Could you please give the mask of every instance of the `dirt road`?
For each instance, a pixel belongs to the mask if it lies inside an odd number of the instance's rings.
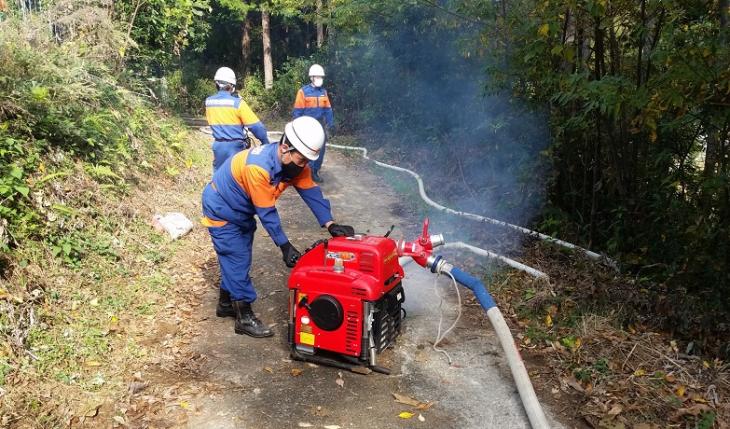
[[[392,375],[359,375],[327,367],[316,366],[290,360],[286,340],[287,269],[282,262],[280,253],[262,227],[257,230],[252,274],[259,296],[254,308],[264,321],[273,325],[276,336],[266,340],[233,334],[233,320],[214,317],[217,295],[217,264],[206,231],[200,228],[186,238],[187,255],[181,254],[177,263],[194,267],[195,271],[182,278],[193,278],[189,285],[181,283],[175,287],[191,292],[187,296],[187,314],[166,338],[185,350],[172,356],[166,367],[175,370],[144,375],[182,397],[180,409],[155,416],[139,417],[156,427],[179,426],[194,428],[416,428],[529,428],[499,345],[479,307],[465,306],[463,319],[444,344],[454,363],[449,366],[446,356],[432,349],[439,321],[440,296],[444,296],[444,323],[447,327],[456,315],[455,292],[444,277],[435,286],[433,275],[413,264],[406,265],[406,329],[395,346],[381,356],[381,364],[392,369]],[[349,158],[331,149],[322,172],[324,194],[330,199],[336,219],[363,233],[383,234],[394,224],[396,237],[420,222],[378,176],[378,172],[357,158]],[[326,234],[294,191],[290,190],[280,200],[278,205],[285,229],[292,243],[301,250]],[[394,402],[393,392],[434,404],[425,410]],[[409,420],[398,417],[404,410],[415,414]]]

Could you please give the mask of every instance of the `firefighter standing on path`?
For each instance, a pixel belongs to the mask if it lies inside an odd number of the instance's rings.
[[[284,262],[289,268],[293,267],[300,256],[299,252],[289,241],[283,230],[275,202],[288,186],[293,186],[310,209],[321,226],[326,227],[332,236],[353,236],[353,227],[334,223],[328,199],[324,198],[320,189],[311,179],[311,168],[307,164],[318,159],[325,139],[325,134],[321,124],[312,118],[303,117],[286,124],[284,134],[279,144],[264,145],[239,152],[224,162],[204,190],[202,196],[203,218],[202,223],[208,228],[219,262],[221,277],[219,302],[216,311],[218,317],[235,317],[234,331],[238,334],[246,334],[257,338],[272,336],[273,332],[253,313],[251,306],[257,296],[249,274],[252,260],[252,244],[256,227],[254,215],[258,216],[262,224],[276,245],[281,249]]]
[[[206,118],[212,130],[214,141],[212,147],[214,156],[213,165],[214,172],[232,155],[247,148],[246,131],[244,127],[248,128],[264,145],[269,143],[266,128],[244,100],[233,94],[236,84],[236,79],[234,71],[227,67],[222,67],[217,70],[214,79],[218,92],[214,95],[207,98],[205,102],[206,112]]]
[[[325,125],[330,133],[334,126],[334,121],[333,112],[327,92],[323,87],[323,83],[325,74],[323,67],[317,64],[313,64],[309,70],[309,75],[311,83],[302,87],[297,93],[292,114],[293,119],[303,116],[309,116],[314,118]],[[319,171],[323,162],[325,151],[325,145],[323,145],[318,159],[310,164],[313,180],[320,183],[322,180],[319,175]]]

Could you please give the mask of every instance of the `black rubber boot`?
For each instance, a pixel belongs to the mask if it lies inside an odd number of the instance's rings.
[[[235,318],[236,316],[231,300],[230,293],[221,287],[219,290],[219,299],[216,310],[216,317],[231,317]]]
[[[257,318],[252,309],[251,304],[241,300],[242,301],[232,301],[232,305],[236,315],[234,330],[236,334],[245,334],[257,338],[270,337],[274,335],[273,331],[266,326],[261,320]]]

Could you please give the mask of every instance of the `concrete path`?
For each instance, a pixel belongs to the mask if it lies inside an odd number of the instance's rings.
[[[438,327],[440,295],[444,297],[444,330],[456,316],[455,293],[449,280],[441,278],[435,287],[433,275],[413,263],[407,264],[405,285],[407,318],[404,332],[396,345],[380,356],[381,364],[392,369],[392,375],[359,375],[327,367],[309,365],[290,360],[286,341],[287,269],[281,260],[281,255],[263,228],[259,228],[255,242],[253,277],[259,296],[254,308],[263,320],[274,325],[276,336],[269,339],[256,339],[233,334],[233,320],[216,318],[213,314],[218,292],[212,287],[202,297],[200,312],[207,312],[195,327],[196,336],[190,347],[207,358],[196,381],[225,387],[211,391],[202,390],[194,400],[197,412],[189,416],[188,427],[193,428],[343,428],[523,428],[529,427],[498,342],[479,306],[465,306],[462,320],[442,345],[454,361],[450,367],[445,356],[431,348]],[[379,171],[356,158],[349,158],[331,149],[322,172],[324,193],[330,199],[337,221],[355,226],[356,231],[382,235],[395,223],[394,237],[400,237],[404,228],[417,230],[421,221],[412,217],[393,192],[378,176]],[[327,237],[294,190],[290,190],[280,200],[278,206],[287,234],[296,247],[303,250],[317,239]],[[214,251],[210,245],[201,257],[206,259],[202,275],[215,285],[217,274]],[[426,411],[394,401],[392,392],[434,404]],[[411,419],[398,418],[403,410],[415,413]]]

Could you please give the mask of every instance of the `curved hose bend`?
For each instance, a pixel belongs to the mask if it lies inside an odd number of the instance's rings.
[[[344,150],[353,150],[361,152],[363,158],[373,161],[377,165],[386,168],[406,173],[415,178],[417,182],[421,199],[429,205],[441,211],[454,215],[481,222],[489,223],[512,229],[522,233],[575,251],[579,251],[589,258],[596,261],[603,262],[615,269],[619,269],[617,263],[610,258],[566,241],[520,226],[499,220],[467,212],[456,210],[442,205],[432,200],[426,193],[423,181],[419,174],[411,170],[375,160],[369,157],[367,149],[363,147],[339,145],[332,143],[328,143],[328,147]]]
[[[531,425],[533,429],[548,429],[549,425],[532,385],[526,368],[522,360],[509,328],[502,314],[491,295],[486,289],[482,282],[473,276],[449,264],[444,264],[442,271],[449,272],[455,280],[472,291],[480,304],[484,308],[491,323],[498,337],[505,354],[522,402]]]

